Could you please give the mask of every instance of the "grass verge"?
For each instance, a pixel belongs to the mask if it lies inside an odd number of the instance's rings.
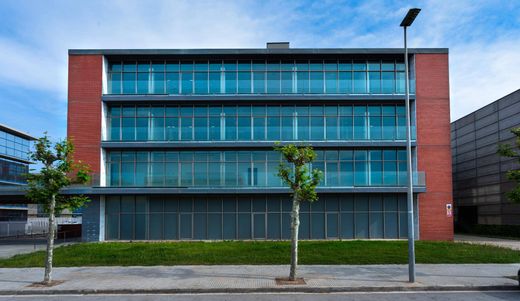
[[[54,265],[60,267],[89,266],[142,266],[165,265],[217,265],[250,264],[254,265],[267,264],[288,264],[290,260],[290,242],[253,242],[225,241],[223,242],[129,242],[83,243],[60,247],[55,250]],[[301,264],[407,264],[407,241],[302,241],[300,243],[299,258]],[[416,246],[416,263],[520,263],[520,251],[496,247],[461,243],[445,242],[417,241]],[[0,260],[0,267],[42,267],[44,262],[45,250],[31,253]]]

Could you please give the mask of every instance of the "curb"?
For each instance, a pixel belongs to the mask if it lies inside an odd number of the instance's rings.
[[[231,294],[256,293],[327,293],[356,292],[408,292],[461,291],[501,291],[505,290],[510,291],[515,290],[519,290],[519,287],[515,285],[499,285],[495,286],[439,286],[407,287],[398,286],[390,287],[302,287],[258,288],[226,288],[192,289],[89,289],[67,290],[55,290],[51,289],[47,290],[43,289],[35,290],[6,290],[0,291],[0,295],[90,295],[139,294],[220,294],[226,293]]]

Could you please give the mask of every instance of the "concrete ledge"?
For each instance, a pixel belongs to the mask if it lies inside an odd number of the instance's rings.
[[[193,288],[181,289],[92,289],[66,290],[53,289],[27,290],[12,290],[0,291],[0,295],[93,295],[130,294],[213,294],[226,293],[230,294],[249,293],[327,293],[354,292],[393,292],[428,291],[503,291],[520,290],[519,286],[511,285],[491,285],[489,286],[435,286],[413,287],[398,286],[388,287],[319,287],[287,286],[276,288],[227,288],[197,289]]]

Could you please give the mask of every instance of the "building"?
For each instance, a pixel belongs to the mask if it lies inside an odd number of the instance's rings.
[[[95,174],[93,185],[73,191],[92,195],[92,201],[83,211],[83,238],[88,241],[107,240],[156,240],[286,239],[290,237],[289,222],[290,201],[289,192],[275,175],[281,158],[273,149],[274,142],[312,144],[319,156],[314,166],[324,171],[324,179],[318,189],[320,200],[312,205],[304,204],[301,210],[300,239],[365,239],[376,238],[401,239],[407,236],[404,85],[403,49],[292,49],[283,43],[268,45],[267,49],[183,49],[69,50],[68,135],[76,144],[76,158],[89,163]],[[428,240],[452,240],[453,222],[445,207],[452,202],[451,162],[449,138],[449,86],[447,49],[411,49],[413,141],[417,238]]]
[[[454,198],[457,214],[456,223],[462,231],[470,231],[473,225],[520,225],[520,204],[514,204],[507,200],[505,193],[511,190],[515,184],[506,178],[506,171],[517,167],[514,159],[500,157],[497,153],[497,146],[502,143],[515,144],[514,135],[509,131],[513,128],[520,127],[520,89],[470,114],[459,119],[451,124],[451,137],[452,153]]]
[[[14,129],[0,123],[0,186],[21,186],[26,184],[26,180],[25,175],[29,173],[29,163],[30,165],[29,152],[31,143],[35,138],[23,132]],[[0,195],[0,221],[14,221],[27,220],[28,211],[29,209],[27,204],[6,202]]]

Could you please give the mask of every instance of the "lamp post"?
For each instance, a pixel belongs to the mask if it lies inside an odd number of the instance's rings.
[[[414,221],[413,198],[413,172],[411,146],[411,122],[410,111],[409,88],[409,72],[407,40],[407,29],[413,22],[421,10],[418,8],[411,8],[402,21],[400,25],[404,30],[404,38],[405,82],[405,96],[406,118],[406,142],[407,164],[407,197],[408,243],[409,278],[410,283],[415,282],[415,257],[414,234]]]

